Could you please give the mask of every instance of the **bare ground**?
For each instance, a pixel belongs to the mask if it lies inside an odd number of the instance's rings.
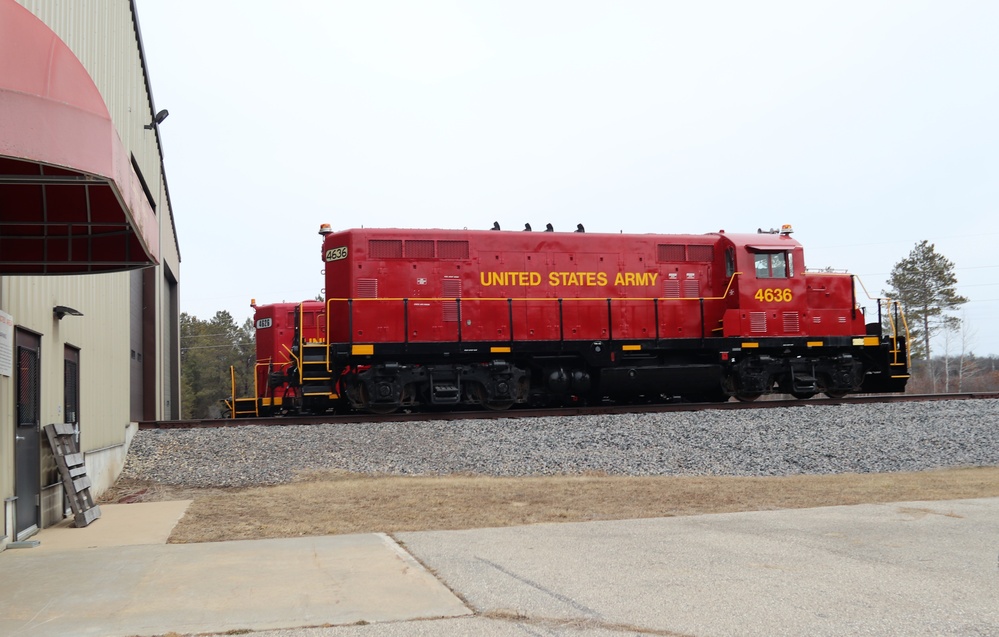
[[[290,484],[242,489],[189,489],[146,483],[119,483],[103,497],[105,503],[192,499],[193,503],[173,531],[170,543],[183,543],[372,532],[393,532],[494,527],[551,522],[569,522],[679,516],[698,514],[905,501],[999,497],[999,467],[949,469],[911,473],[817,475],[777,477],[627,477],[599,475],[505,478],[470,476],[406,477],[327,473],[309,474]]]

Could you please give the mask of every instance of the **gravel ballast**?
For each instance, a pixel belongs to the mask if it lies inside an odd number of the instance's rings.
[[[251,426],[204,429],[140,430],[132,441],[122,478],[191,487],[240,487],[291,482],[303,471],[336,470],[367,474],[416,475],[467,474],[495,476],[519,476],[596,473],[637,476],[688,475],[771,476],[805,474],[898,472],[954,467],[999,465],[999,400],[958,400],[950,401],[821,406],[804,405],[788,408],[513,419],[276,426]]]

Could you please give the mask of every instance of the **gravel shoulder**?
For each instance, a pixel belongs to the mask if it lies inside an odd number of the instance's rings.
[[[476,528],[538,523],[620,519],[884,502],[999,497],[999,401],[976,400],[867,406],[841,405],[756,410],[463,421],[139,431],[132,445],[123,476],[103,500],[117,502],[181,499],[195,500],[169,539],[171,543],[350,533]]]
[[[139,431],[132,443],[122,477],[126,480],[195,488],[231,488],[290,483],[305,472],[336,471],[367,475],[428,476],[432,475],[537,476],[601,474],[615,476],[774,476],[921,471],[951,467],[999,466],[999,400],[965,400],[871,405],[806,406],[774,409],[518,419],[341,424],[298,426]]]

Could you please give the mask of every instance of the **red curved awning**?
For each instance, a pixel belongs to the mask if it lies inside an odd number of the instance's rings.
[[[117,132],[102,97],[85,68],[67,46],[47,26],[14,0],[0,0],[0,274],[60,274],[119,271],[153,265],[159,262],[159,230],[156,216]]]

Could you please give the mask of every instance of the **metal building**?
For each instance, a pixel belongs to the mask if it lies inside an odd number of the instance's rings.
[[[64,518],[67,506],[56,466],[40,428],[49,423],[73,423],[95,496],[111,486],[122,468],[129,443],[139,421],[179,417],[179,252],[162,158],[159,127],[164,117],[153,102],[134,0],[0,0],[0,496],[4,504],[0,521],[0,549]]]

